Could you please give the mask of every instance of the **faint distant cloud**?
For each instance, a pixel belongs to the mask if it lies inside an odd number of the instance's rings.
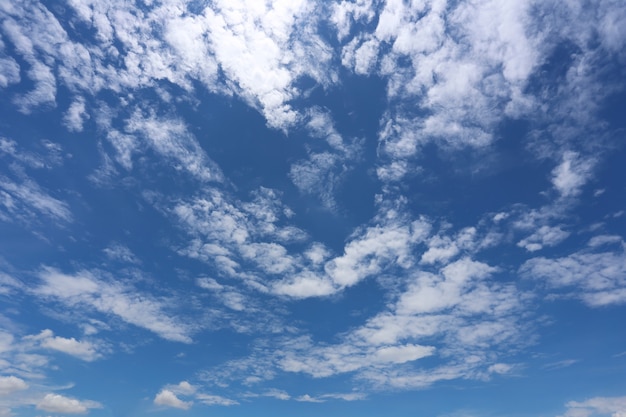
[[[141,262],[129,248],[119,243],[114,242],[107,247],[103,251],[109,259],[133,264],[140,264]]]
[[[581,362],[577,359],[566,359],[568,360],[563,360],[546,364],[542,366],[543,369],[550,370],[555,370],[565,368],[573,365],[579,362]]]

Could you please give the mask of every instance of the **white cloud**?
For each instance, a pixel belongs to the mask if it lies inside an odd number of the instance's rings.
[[[183,401],[177,397],[175,393],[167,389],[163,389],[155,396],[154,400],[154,404],[164,406],[176,408],[184,410],[188,410],[193,404],[192,402],[187,402]]]
[[[322,277],[314,273],[305,271],[291,278],[288,278],[274,284],[272,292],[278,295],[286,295],[295,298],[302,298],[327,296],[335,293],[339,289],[327,278],[322,276]]]
[[[567,410],[561,417],[622,417],[626,416],[626,397],[595,397],[581,402],[571,401],[566,404]]]
[[[543,225],[537,229],[534,233],[518,242],[517,246],[525,248],[528,252],[534,252],[541,249],[545,246],[556,246],[568,237],[569,237],[570,233],[561,229],[559,226],[551,226]]]
[[[45,395],[41,400],[37,402],[37,409],[53,413],[70,414],[86,414],[90,409],[103,407],[98,403],[93,401],[83,401],[76,399],[67,397],[57,394],[50,393]]]
[[[54,334],[51,330],[47,329],[37,335],[27,336],[23,339],[36,342],[43,348],[50,349],[62,352],[71,355],[88,362],[101,358],[102,355],[99,351],[99,346],[89,341],[78,341],[73,338],[65,338],[58,336],[54,336]]]
[[[119,261],[131,264],[138,264],[142,262],[138,259],[135,255],[129,248],[119,243],[112,243],[106,248],[102,250],[109,259]]]
[[[187,343],[191,342],[190,332],[191,328],[165,312],[168,306],[163,301],[141,293],[132,288],[121,283],[106,280],[96,272],[82,271],[74,275],[68,275],[52,268],[45,268],[38,274],[43,284],[33,290],[35,294],[42,297],[52,297],[62,302],[71,308],[87,308],[117,317],[126,322],[151,331],[167,340]]]
[[[20,67],[14,59],[10,57],[0,57],[0,88],[5,88],[9,85],[19,83],[21,79],[20,74]]]
[[[36,84],[33,90],[16,98],[15,102],[21,112],[29,114],[36,106],[45,105],[56,106],[56,93],[57,89],[56,80],[52,71],[49,67],[39,62],[35,62],[31,68],[27,71],[28,77]]]
[[[390,264],[403,268],[407,268],[412,265],[411,250],[413,246],[422,242],[427,236],[430,230],[430,225],[424,218],[407,224],[395,210],[390,210],[385,218],[381,218],[381,225],[369,227],[365,229],[346,244],[343,255],[329,260],[325,266],[326,273],[332,278],[334,284],[340,288],[352,286],[367,277],[380,272],[385,265]]]
[[[82,97],[73,101],[66,113],[63,120],[66,127],[69,131],[74,132],[81,132],[83,129],[84,120],[89,118],[88,114],[85,107],[85,101]]]
[[[524,277],[543,280],[548,288],[552,290],[564,290],[567,296],[579,298],[588,305],[594,307],[613,304],[622,304],[626,302],[626,256],[623,241],[612,239],[608,243],[612,243],[616,249],[609,251],[607,247],[597,245],[598,241],[591,239],[589,247],[564,257],[551,259],[544,257],[533,258],[525,262],[520,268],[520,274]]]
[[[554,169],[552,173],[552,182],[554,186],[563,197],[577,196],[581,192],[581,188],[588,182],[592,174],[595,163],[593,160],[583,158],[576,152],[567,151],[563,155],[562,163]]]
[[[50,195],[37,184],[31,180],[27,179],[18,184],[5,177],[0,176],[0,209],[6,213],[0,212],[0,219],[11,221],[17,219],[28,223],[39,215],[43,215],[52,219],[67,222],[72,221],[72,214],[67,203],[55,198]]]
[[[159,117],[153,112],[146,114],[137,109],[127,121],[125,129],[128,133],[138,135],[153,149],[164,157],[172,161],[176,170],[184,170],[203,181],[215,181],[219,182],[223,180],[223,175],[218,167],[206,154],[196,139],[188,130],[187,126],[180,119]]]
[[[227,398],[221,396],[205,394],[197,394],[196,397],[201,403],[208,405],[215,405],[226,406],[237,405],[238,403],[237,401]]]
[[[28,384],[22,379],[14,376],[0,376],[0,396],[5,396],[14,393],[14,392],[24,390],[28,388]]]
[[[186,395],[190,395],[196,392],[197,388],[186,381],[181,381],[178,385],[172,386],[169,388],[175,392],[180,393]]]

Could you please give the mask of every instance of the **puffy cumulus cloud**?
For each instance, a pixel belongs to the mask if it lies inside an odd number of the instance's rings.
[[[73,275],[65,274],[53,268],[44,268],[38,273],[42,283],[33,289],[33,293],[37,296],[56,300],[73,309],[87,309],[116,317],[126,322],[150,331],[167,340],[187,343],[191,342],[191,327],[165,312],[171,307],[165,301],[140,292],[120,281],[114,281],[107,279],[105,274],[98,271],[82,271]]]
[[[381,214],[373,222],[378,224],[360,230],[355,235],[345,246],[343,254],[328,261],[325,266],[325,270],[336,286],[342,288],[352,286],[367,277],[382,271],[384,267],[391,265],[406,269],[413,265],[412,248],[423,242],[430,232],[431,225],[426,219],[422,218],[412,222],[407,220],[401,212],[394,208],[383,209]]]
[[[51,330],[47,329],[38,334],[24,337],[25,340],[36,343],[40,347],[65,353],[83,360],[89,362],[96,360],[102,357],[101,350],[103,348],[96,343],[89,341],[79,341],[74,338],[65,338],[58,336],[54,336],[54,334]]]
[[[183,401],[177,397],[175,393],[167,389],[163,389],[156,395],[153,402],[157,405],[165,406],[184,410],[188,410],[193,404],[192,402],[187,402]]]
[[[335,6],[332,19],[341,39],[353,32],[352,38],[343,45],[342,63],[359,74],[378,74],[387,81],[388,96],[394,103],[383,118],[380,134],[381,148],[388,161],[378,169],[379,177],[384,181],[399,180],[407,171],[406,160],[416,155],[422,145],[432,141],[447,149],[470,147],[482,147],[492,142],[495,125],[506,115],[514,114],[527,106],[530,99],[522,93],[527,80],[538,62],[541,50],[530,17],[532,2],[503,3],[489,0],[467,3],[449,4],[445,1],[405,2],[390,0],[382,3],[379,7],[371,2],[342,2]],[[410,98],[412,104],[417,100],[417,111],[404,106],[399,98]]]
[[[28,384],[22,379],[11,375],[12,376],[0,376],[0,396],[8,395],[18,391],[24,390],[28,388]]]
[[[417,161],[425,144],[434,144],[441,149],[453,152],[460,149],[483,149],[499,138],[499,125],[505,119],[532,118],[537,122],[535,134],[526,139],[539,157],[563,158],[563,162],[553,173],[555,188],[565,196],[576,195],[590,176],[600,146],[581,146],[587,136],[600,137],[608,130],[598,116],[602,101],[615,90],[599,75],[607,66],[616,65],[615,55],[623,59],[623,54],[614,47],[624,43],[615,22],[626,23],[622,7],[612,0],[583,5],[578,2],[570,2],[556,14],[551,12],[558,2],[538,2],[531,0],[508,2],[489,0],[454,2],[435,0],[408,2],[393,0],[378,2],[354,0],[333,4],[330,20],[342,45],[342,64],[357,74],[378,75],[386,82],[389,104],[381,119],[378,176],[384,183],[393,183],[422,170]],[[559,85],[555,88],[545,85],[546,71],[552,71],[553,55],[564,45],[570,45],[575,53],[562,74],[550,73],[550,81]],[[571,153],[562,154],[564,149],[571,149]]]
[[[571,401],[566,404],[567,410],[561,417],[622,417],[626,416],[626,397],[596,397],[583,401]]]
[[[330,59],[329,49],[315,32],[304,27],[307,19],[315,21],[313,6],[304,1],[278,1],[270,4],[247,1],[228,2],[219,0],[212,7],[205,9],[205,14],[211,45],[220,67],[238,88],[241,95],[262,110],[270,126],[284,129],[296,122],[297,114],[288,103],[295,96],[296,90],[292,85],[296,78],[303,74],[311,76],[319,82],[328,82],[320,64]],[[299,39],[299,32],[311,39]]]
[[[168,385],[165,387],[155,396],[154,403],[158,405],[187,410],[193,405],[193,401],[184,401],[178,396],[191,397],[203,404],[212,406],[215,405],[225,406],[238,405],[237,401],[225,397],[199,392],[197,386],[191,385],[188,381],[183,381],[176,385]]]
[[[623,240],[615,236],[603,236],[592,237],[587,247],[564,257],[554,258],[539,257],[528,260],[521,266],[519,271],[522,276],[543,281],[549,290],[561,292],[567,296],[581,299],[584,303],[592,307],[615,304],[622,304],[626,302],[626,252]]]
[[[103,407],[98,402],[87,400],[80,400],[68,397],[58,394],[54,394],[50,393],[45,395],[41,400],[37,402],[36,407],[37,409],[53,413],[68,414],[86,414],[90,409]]]

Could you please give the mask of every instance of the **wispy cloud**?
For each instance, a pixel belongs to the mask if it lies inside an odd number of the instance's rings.
[[[528,260],[520,268],[520,274],[525,277],[540,280],[552,291],[562,292],[567,296],[581,299],[584,303],[592,307],[596,307],[614,304],[622,304],[626,302],[626,258],[623,240],[608,239],[600,235],[590,240],[588,247],[564,257],[554,258],[539,257]],[[610,246],[600,245],[602,239]]]
[[[166,313],[169,306],[164,300],[143,294],[129,286],[122,283],[109,280],[99,271],[82,271],[72,275],[65,274],[53,268],[45,268],[38,274],[42,284],[32,289],[35,295],[46,298],[56,300],[71,308],[98,312],[116,317],[126,322],[150,331],[167,340],[190,343],[192,328]]]
[[[626,397],[596,397],[583,401],[571,401],[566,404],[567,410],[561,417],[598,417],[602,416],[621,417],[626,413]]]

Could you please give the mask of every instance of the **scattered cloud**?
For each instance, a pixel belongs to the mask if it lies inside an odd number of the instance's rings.
[[[89,119],[89,115],[87,114],[86,109],[85,102],[83,98],[79,98],[72,103],[66,113],[63,120],[66,127],[69,131],[74,132],[83,132],[83,125],[86,119]]]
[[[577,153],[569,151],[563,154],[563,159],[560,165],[553,170],[553,175],[552,182],[554,186],[559,192],[561,196],[566,197],[576,196],[581,193],[581,188],[588,182],[592,174],[594,166],[594,161],[584,159]]]
[[[192,406],[193,402],[187,402],[183,401],[177,397],[175,393],[167,389],[163,389],[155,396],[154,400],[154,404],[158,405],[187,410]]]
[[[200,393],[196,395],[197,400],[204,404],[212,406],[214,405],[225,406],[230,406],[239,404],[237,401],[227,398],[220,396],[215,395],[203,394]]]
[[[566,404],[567,410],[561,417],[599,417],[603,416],[618,417],[622,417],[626,415],[626,397],[595,397],[581,402],[571,401]]]
[[[626,262],[625,247],[621,237],[618,241],[615,237],[597,236],[589,241],[588,247],[564,257],[550,259],[545,257],[534,258],[527,261],[520,267],[520,274],[527,278],[542,280],[548,289],[555,291],[562,290],[566,296],[580,299],[590,307],[621,304],[626,303]],[[609,248],[603,244],[610,244]]]
[[[65,338],[58,336],[54,336],[54,334],[51,330],[47,329],[36,335],[27,336],[23,339],[37,343],[40,347],[65,353],[83,360],[89,362],[96,360],[102,357],[99,346],[89,341],[79,341],[74,338]]]
[[[90,409],[103,407],[99,403],[87,400],[80,400],[63,396],[59,394],[46,394],[36,405],[37,409],[53,413],[72,414],[86,414]]]
[[[74,275],[69,275],[52,268],[43,268],[38,275],[42,282],[40,286],[36,287],[33,291],[35,295],[56,300],[71,308],[87,309],[116,317],[126,322],[150,331],[167,340],[187,343],[191,342],[191,328],[165,312],[168,306],[161,300],[142,293],[118,281],[109,281],[100,271],[81,271]]]
[[[73,217],[68,204],[50,195],[36,183],[30,179],[26,179],[19,184],[6,177],[0,176],[0,219],[7,221],[13,221],[18,220],[30,225],[30,219],[35,219],[40,215],[62,222],[71,222]]]
[[[130,264],[140,264],[141,262],[129,248],[119,243],[114,242],[106,248],[102,250],[108,258],[112,260],[118,261]]]

